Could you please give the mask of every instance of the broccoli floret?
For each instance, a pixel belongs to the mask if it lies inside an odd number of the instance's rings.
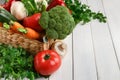
[[[48,28],[49,16],[48,12],[44,11],[43,13],[42,11],[42,15],[39,22],[40,22],[40,26],[41,24],[43,29],[47,29]]]
[[[75,26],[75,22],[72,16],[69,12],[67,8],[63,6],[57,6],[53,8],[48,11],[44,11],[42,14],[39,22],[40,24],[43,28],[44,29],[46,30],[46,35],[48,38],[57,39],[63,39],[67,37],[73,30]]]

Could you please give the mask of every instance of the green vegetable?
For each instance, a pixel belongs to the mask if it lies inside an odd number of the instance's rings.
[[[6,10],[4,8],[0,7],[0,22],[4,22],[9,23],[11,20],[16,21],[18,20]]]
[[[39,11],[41,12],[45,11],[48,5],[48,4],[47,0],[35,0],[36,5]]]
[[[10,25],[6,23],[3,23],[3,27],[8,30],[10,29]]]
[[[38,11],[37,6],[34,0],[21,0],[24,4],[28,12],[28,14],[29,16],[34,14],[35,13],[39,12],[39,9]]]
[[[45,0],[21,0],[22,2],[23,4],[24,2],[25,7],[27,10],[29,16],[34,14],[37,13],[44,11],[45,11],[48,5],[48,2]]]
[[[57,6],[53,8],[48,11],[49,12],[45,11],[43,12],[39,21],[39,23],[43,28],[44,29],[46,30],[46,35],[48,38],[57,39],[63,39],[67,37],[73,30],[75,26],[75,24],[74,20],[72,16],[69,12],[67,8],[63,6]]]
[[[100,23],[101,22],[106,22],[106,18],[102,13],[98,12],[97,13],[92,11],[89,7],[88,5],[84,4],[83,5],[80,1],[79,3],[79,0],[74,0],[74,3],[73,0],[65,0],[65,2],[68,8],[72,11],[72,15],[74,19],[76,24],[80,23],[78,22],[83,22],[83,24],[90,22],[92,19],[98,19]]]
[[[0,78],[4,78],[3,77],[7,80],[7,79],[10,80],[23,80],[24,77],[25,79],[25,77],[30,79],[31,80],[35,80],[33,79],[37,78],[41,76],[35,72],[33,66],[33,56],[27,54],[27,52],[23,49],[19,47],[20,48],[15,48],[9,45],[1,44],[0,45]],[[12,79],[8,79],[11,77],[12,77]]]

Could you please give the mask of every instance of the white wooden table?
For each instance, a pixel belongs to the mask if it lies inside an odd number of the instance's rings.
[[[65,57],[62,61],[62,65],[58,71],[53,74],[48,78],[44,79],[42,78],[36,80],[120,80],[120,0],[81,0],[81,2],[86,4],[89,5],[92,10],[98,12],[96,11],[100,11],[103,13],[107,16],[107,23],[100,23],[97,21],[93,21],[85,25],[78,24],[71,35],[64,40],[66,44],[67,42],[68,48],[67,54]]]
[[[59,70],[52,75],[49,79],[46,79],[47,80],[120,80],[120,0],[81,0],[82,3],[88,4],[93,11],[100,11],[104,13],[107,17],[107,23],[100,23],[97,21],[93,21],[83,26],[84,25],[78,24],[76,27],[73,33],[68,37],[64,40],[67,44],[68,46],[68,50],[67,54],[63,60],[62,61],[62,65]],[[40,80],[44,80],[44,79],[40,79]]]

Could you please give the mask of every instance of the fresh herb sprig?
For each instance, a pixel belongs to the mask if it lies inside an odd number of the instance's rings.
[[[100,12],[94,12],[90,9],[88,5],[84,4],[83,5],[80,1],[79,3],[79,0],[74,0],[74,2],[71,0],[65,0],[65,2],[68,8],[71,10],[73,18],[74,18],[76,24],[79,24],[77,23],[82,22],[84,24],[90,22],[91,20],[95,20],[96,19],[100,21],[98,22],[104,22],[105,24],[106,20],[106,16],[105,16]]]
[[[29,55],[28,54],[24,49],[19,47],[20,48],[15,48],[9,45],[1,44],[0,45],[0,78],[3,78],[4,76],[5,80],[23,80],[23,78],[27,78],[31,80],[35,80],[33,79],[40,77],[40,75],[35,72],[33,66],[33,56]],[[9,78],[13,77],[12,78],[12,79]]]

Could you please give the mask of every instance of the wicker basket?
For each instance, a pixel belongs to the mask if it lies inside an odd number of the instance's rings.
[[[5,28],[1,27],[0,28],[0,43],[8,44],[13,46],[16,47],[21,47],[25,49],[33,55],[34,55],[40,51],[42,51],[50,48],[51,44],[55,41],[53,40],[48,40],[48,42],[43,43],[45,42],[41,42],[37,40],[30,39],[20,34],[11,32],[10,30],[6,30]]]

